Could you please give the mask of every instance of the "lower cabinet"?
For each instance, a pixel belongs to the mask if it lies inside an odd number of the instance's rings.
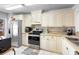
[[[64,38],[60,37],[55,37],[56,41],[56,52],[57,52],[62,54],[62,39]]]
[[[64,37],[52,37],[51,35],[47,35],[46,37],[46,35],[42,35],[40,38],[40,48],[45,50],[59,53],[65,55],[74,55],[75,53],[75,48],[74,50],[73,46],[69,45],[71,44],[67,42],[69,41],[65,41],[68,40]]]
[[[22,44],[24,45],[28,45],[28,33],[26,33],[22,35]]]
[[[47,36],[40,36],[40,48],[43,49],[47,50],[48,49],[47,46]]]
[[[56,52],[56,39],[53,38],[55,37],[49,36],[48,35],[47,43],[48,43],[47,47],[48,45],[48,51],[51,51]]]
[[[40,44],[40,48],[46,50],[54,52],[56,51],[56,39],[55,39],[51,36],[41,36]]]
[[[75,54],[75,50],[67,41],[63,40],[61,41],[63,41],[62,44],[62,54],[65,55],[74,55]],[[66,39],[66,38],[65,37],[65,39]]]

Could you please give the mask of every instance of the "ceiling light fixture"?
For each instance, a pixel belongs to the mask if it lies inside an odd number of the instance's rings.
[[[12,6],[5,9],[7,10],[12,10],[23,7],[23,5],[15,5],[17,6]]]

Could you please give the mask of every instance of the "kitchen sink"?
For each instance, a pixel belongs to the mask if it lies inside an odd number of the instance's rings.
[[[79,45],[79,39],[77,38],[72,38],[66,37],[68,40],[77,45]]]

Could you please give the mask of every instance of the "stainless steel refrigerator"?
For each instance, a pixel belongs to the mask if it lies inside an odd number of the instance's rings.
[[[12,21],[12,46],[15,47],[20,47],[22,44],[22,21],[20,20],[14,20],[16,21]]]

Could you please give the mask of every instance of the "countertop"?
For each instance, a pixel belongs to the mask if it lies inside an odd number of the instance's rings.
[[[66,35],[66,33],[62,32],[50,32],[48,33],[41,33],[41,35],[48,35],[60,37],[66,37],[75,38],[79,39],[79,36],[75,35]]]
[[[73,43],[65,37],[74,38],[75,38],[79,39],[79,36],[75,35],[69,35],[71,36],[64,34],[66,33],[60,32],[50,32],[48,33],[43,33],[40,35],[48,35],[46,36],[50,35],[56,37],[61,37],[65,38],[65,39],[75,50],[79,52],[79,46]]]

